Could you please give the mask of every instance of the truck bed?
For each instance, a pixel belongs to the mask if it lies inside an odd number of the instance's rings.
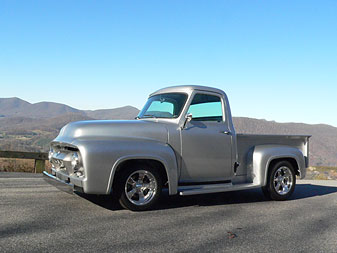
[[[306,166],[308,166],[309,160],[308,161],[309,153],[309,135],[266,135],[244,134],[237,134],[237,146],[238,160],[240,164],[236,174],[238,182],[241,181],[240,178],[245,181],[248,173],[252,166],[252,152],[254,151],[254,147],[260,145],[282,145],[289,146],[297,148],[302,151],[306,161]]]

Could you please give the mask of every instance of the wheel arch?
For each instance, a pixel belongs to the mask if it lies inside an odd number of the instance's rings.
[[[126,156],[121,158],[116,161],[112,168],[108,185],[107,193],[111,193],[113,191],[113,187],[119,175],[127,165],[128,166],[135,164],[145,164],[149,165],[158,169],[163,180],[163,186],[167,185],[170,194],[177,194],[177,175],[172,171],[178,171],[174,168],[172,169],[168,162],[160,157],[154,156],[145,156],[143,155],[139,156],[135,155]]]
[[[277,163],[282,161],[286,161],[290,163],[294,169],[295,171],[296,176],[299,176],[300,174],[299,164],[295,157],[281,157],[279,158],[275,158],[270,161],[267,167],[269,174],[270,169]]]
[[[270,174],[269,174],[275,164],[279,163],[280,162],[285,161],[289,162],[292,166],[294,170],[296,176],[299,176],[300,174],[299,164],[295,157],[291,157],[291,156],[289,157],[281,157],[270,159],[272,160],[268,163],[265,176],[265,184],[263,185],[266,185],[268,181]]]
[[[267,163],[266,166],[263,183],[262,185],[264,186],[266,185],[268,181],[268,177],[269,173],[274,165],[279,162],[284,161],[288,161],[293,167],[295,171],[295,175],[300,176],[301,172],[300,171],[300,167],[299,162],[297,157],[289,154],[290,155],[282,156],[276,156],[270,157],[270,158]]]

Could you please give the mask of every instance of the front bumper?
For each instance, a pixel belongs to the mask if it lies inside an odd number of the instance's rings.
[[[83,183],[81,179],[72,177],[66,174],[61,172],[54,169],[52,169],[52,173],[51,174],[46,171],[43,171],[43,174],[49,183],[57,183],[60,185],[65,186],[69,189],[81,192],[83,192]],[[49,180],[51,179],[52,181]]]

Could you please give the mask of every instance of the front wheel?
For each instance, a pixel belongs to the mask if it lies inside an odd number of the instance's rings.
[[[136,165],[132,167],[126,169],[121,178],[117,191],[120,204],[125,208],[134,211],[140,211],[147,210],[152,208],[159,198],[162,190],[162,180],[160,174],[156,169],[149,166],[145,164],[141,165]]]
[[[266,196],[266,197],[270,198],[274,200],[286,200],[291,196],[294,191],[296,183],[296,177],[294,169],[291,163],[287,161],[280,161],[273,166],[270,170],[268,174],[267,185],[262,188],[263,192]]]

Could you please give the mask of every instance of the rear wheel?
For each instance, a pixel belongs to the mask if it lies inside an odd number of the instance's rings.
[[[287,161],[280,161],[275,164],[270,170],[268,174],[268,178],[266,186],[262,188],[263,192],[267,198],[270,198],[274,200],[286,200],[291,196],[294,191],[296,183],[296,177],[294,169],[291,163]]]
[[[153,207],[159,198],[162,190],[162,181],[160,173],[156,169],[149,166],[145,164],[139,164],[129,168],[126,168],[124,173],[123,173],[116,190],[117,190],[118,198],[121,205],[125,208],[130,210],[137,211],[147,210]]]

